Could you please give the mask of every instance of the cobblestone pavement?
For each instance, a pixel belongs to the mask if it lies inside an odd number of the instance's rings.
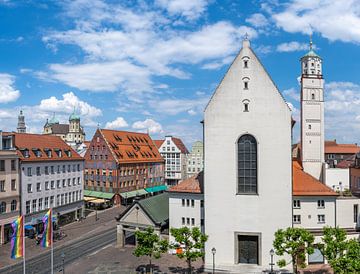
[[[87,216],[87,218],[81,222],[75,222],[61,227],[60,230],[64,232],[67,236],[63,239],[59,241],[54,241],[54,247],[60,246],[68,242],[84,237],[89,237],[93,234],[103,231],[116,226],[116,222],[114,218],[116,216],[126,208],[123,207],[114,207],[109,209],[97,212],[98,220],[95,220],[95,212],[93,212]],[[0,268],[8,265],[16,263],[21,261],[23,259],[12,260],[10,257],[10,252],[11,246],[9,242],[7,244],[0,246]],[[25,252],[26,258],[30,258],[45,252],[46,250],[35,244],[35,240],[26,238],[25,247]]]
[[[137,258],[132,253],[135,247],[131,246],[127,246],[124,248],[116,248],[115,243],[105,247],[102,249],[81,258],[69,265],[67,265],[65,270],[66,274],[77,274],[81,273],[98,274],[123,274],[136,273],[136,271],[144,268],[149,262],[148,258],[144,257]],[[162,273],[185,273],[186,263],[178,258],[174,255],[164,254],[160,259],[151,261],[154,266],[156,266],[153,268]],[[193,263],[194,269],[194,273],[206,273],[202,271],[202,260],[199,260]]]

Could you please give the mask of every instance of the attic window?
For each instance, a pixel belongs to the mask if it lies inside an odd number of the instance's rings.
[[[311,129],[311,125],[308,125],[308,129]]]
[[[246,81],[244,81],[244,89],[246,89],[247,91],[248,87],[248,82]]]
[[[30,157],[29,156],[29,150],[28,149],[24,149],[23,152],[23,156],[26,158]]]
[[[315,98],[315,94],[313,93],[312,92],[311,96],[314,101]]]
[[[246,112],[249,112],[249,100],[245,99],[244,101],[243,99],[244,110],[242,111]]]
[[[244,60],[244,68],[248,68],[248,60]]]

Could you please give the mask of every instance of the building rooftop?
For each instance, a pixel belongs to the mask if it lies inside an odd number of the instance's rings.
[[[204,193],[203,188],[203,171],[201,171],[201,172],[187,179],[180,181],[179,184],[172,187],[167,191],[172,192],[189,193],[200,194]]]
[[[14,135],[14,145],[21,160],[30,162],[35,161],[55,161],[78,160],[84,160],[79,154],[63,141],[60,137],[51,135],[47,135],[24,133],[3,133],[9,135]]]
[[[172,137],[171,138],[173,142],[183,154],[188,154],[189,152],[185,145],[180,138]],[[154,140],[155,144],[156,144],[157,148],[160,148],[163,143],[166,140]]]
[[[98,129],[107,143],[111,151],[117,162],[121,163],[142,162],[164,162],[164,161],[153,141],[149,135],[145,133],[122,131],[111,130],[105,129]]]
[[[292,164],[293,170],[293,195],[296,196],[338,196],[338,194],[330,188],[313,177],[307,173],[303,171],[303,169],[299,162],[294,159]]]
[[[325,153],[328,154],[355,154],[359,152],[360,152],[360,147],[356,144],[340,144],[336,143],[336,140],[332,141],[325,141]]]

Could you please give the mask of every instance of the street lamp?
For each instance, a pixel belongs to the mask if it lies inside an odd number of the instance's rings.
[[[64,252],[61,253],[62,263],[62,273],[65,274],[65,265],[64,260],[65,262],[65,256]]]
[[[271,249],[269,253],[270,253],[271,259],[270,265],[269,263],[271,269],[269,270],[271,271],[270,274],[271,274],[275,273],[273,271],[273,266],[275,265],[273,261],[273,258],[275,253],[273,249]]]
[[[216,249],[214,246],[211,250],[213,257],[213,269],[212,273],[214,274],[215,272],[215,259]]]

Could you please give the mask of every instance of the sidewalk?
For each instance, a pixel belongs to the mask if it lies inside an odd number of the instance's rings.
[[[76,222],[68,224],[59,228],[63,232],[67,235],[64,239],[54,242],[54,247],[60,246],[71,241],[84,237],[88,237],[92,235],[116,226],[116,222],[115,217],[125,209],[125,207],[115,207],[97,212],[98,220],[95,220],[95,212],[90,213],[84,221],[80,222]],[[11,246],[10,242],[0,246],[0,268],[9,265],[22,261],[22,259],[14,260],[10,258]],[[45,249],[35,243],[35,239],[25,238],[25,254],[26,258],[30,258],[34,256],[39,255],[47,250]]]

